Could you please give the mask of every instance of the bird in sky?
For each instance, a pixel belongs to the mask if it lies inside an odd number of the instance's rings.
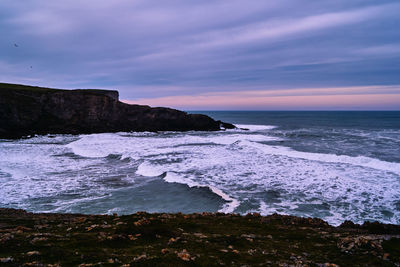
[[[15,47],[19,47],[15,42],[14,45]]]

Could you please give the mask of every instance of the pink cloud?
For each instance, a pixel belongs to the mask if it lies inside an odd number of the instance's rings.
[[[295,109],[324,110],[331,109],[354,110],[371,109],[396,110],[400,109],[400,86],[366,86],[364,87],[315,88],[307,89],[267,90],[255,91],[220,92],[194,95],[171,96],[155,98],[145,98],[134,100],[125,100],[126,103],[143,104],[153,106],[166,106],[181,109],[194,110],[198,109],[217,110],[286,110]]]

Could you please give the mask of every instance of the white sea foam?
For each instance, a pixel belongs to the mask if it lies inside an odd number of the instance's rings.
[[[111,154],[108,150],[113,140],[119,139],[119,136],[115,134],[94,134],[90,135],[85,135],[81,136],[81,139],[71,143],[66,146],[71,149],[76,154],[85,157],[105,157]]]
[[[33,203],[39,199],[50,199],[51,204],[45,205],[46,209],[37,208],[36,210],[41,212],[63,210],[68,204],[66,198],[62,197],[60,201],[57,201],[57,196],[65,196],[69,195],[74,196],[81,190],[85,190],[86,195],[90,199],[98,193],[104,190],[104,185],[98,182],[100,175],[111,174],[116,171],[109,167],[105,167],[101,165],[102,159],[93,159],[87,161],[70,157],[70,150],[64,145],[77,137],[65,136],[57,136],[56,138],[44,136],[40,136],[31,139],[23,140],[17,140],[12,142],[0,143],[0,172],[7,173],[7,181],[4,179],[0,179],[0,205],[10,205],[13,207],[26,208],[32,210]],[[76,202],[81,197],[69,201]]]
[[[250,131],[258,131],[271,130],[277,128],[277,126],[269,125],[255,125],[239,124],[234,125],[238,128],[243,129],[248,129]]]
[[[265,135],[257,134],[240,134],[236,132],[226,132],[222,134],[218,133],[195,135],[191,134],[157,135],[149,137],[124,137],[112,134],[87,136],[67,146],[76,153],[83,152],[82,156],[118,154],[138,159],[150,159],[151,163],[146,160],[138,166],[137,174],[145,176],[158,176],[167,171],[164,181],[187,184],[189,186],[208,186],[211,190],[220,189],[225,195],[224,200],[233,199],[221,210],[227,212],[236,211],[243,199],[254,197],[252,191],[258,196],[263,190],[273,190],[282,192],[277,201],[266,198],[262,199],[268,208],[259,207],[262,212],[274,212],[314,216],[319,214],[312,211],[296,211],[301,205],[317,199],[332,207],[324,216],[332,223],[340,223],[344,218],[359,221],[361,212],[371,214],[372,218],[382,218],[378,210],[384,209],[393,210],[392,204],[398,199],[397,193],[400,188],[398,178],[398,163],[392,163],[370,158],[296,151],[286,147],[269,145],[258,143],[277,139]],[[398,214],[390,219],[384,219],[395,223],[399,218]],[[353,166],[348,168],[342,164]],[[391,171],[394,175],[386,173]],[[299,197],[298,194],[307,196]],[[252,186],[252,190],[246,189]]]
[[[149,177],[154,177],[159,176],[163,174],[163,172],[155,168],[150,164],[146,162],[140,164],[137,169],[136,174],[138,174],[142,176]]]
[[[234,212],[236,208],[240,205],[240,201],[237,200],[231,197],[223,192],[219,189],[211,186],[208,187],[212,190],[211,191],[218,195],[223,199],[227,201],[229,203],[224,204],[224,206],[218,211],[221,212],[226,213],[230,213]]]
[[[203,136],[178,134],[173,138],[165,135],[146,137],[133,137],[129,138],[115,134],[101,134],[85,135],[81,137],[81,139],[66,145],[76,154],[85,157],[105,157],[111,154],[121,154],[125,157],[131,157],[135,159],[141,154],[152,153],[155,149],[166,150],[172,150],[169,148],[173,147],[197,144],[213,144],[226,145],[245,140],[261,142],[262,141],[273,141],[282,140],[279,138],[263,135],[251,134],[241,134],[231,133],[233,134],[226,135],[220,134]]]
[[[296,158],[326,162],[331,163],[341,163],[360,166],[371,168],[379,170],[392,172],[396,174],[400,175],[400,163],[395,163],[383,161],[377,159],[361,156],[353,157],[345,155],[325,154],[321,153],[317,153],[303,152],[294,150],[287,147],[279,146],[274,146],[251,142],[243,141],[247,145],[255,147],[261,150],[265,153],[274,155],[278,155]]]
[[[123,168],[127,168],[127,174],[155,177],[166,173],[164,180],[168,182],[185,184],[191,187],[206,186],[228,202],[221,208],[221,212],[245,212],[257,210],[266,215],[274,212],[305,216],[320,217],[338,225],[346,219],[361,223],[365,218],[391,223],[400,223],[400,213],[396,207],[400,201],[400,164],[367,157],[314,153],[297,151],[287,147],[270,145],[266,142],[282,139],[270,136],[267,129],[253,128],[253,130],[243,131],[168,133],[127,133],[82,135],[79,139],[68,137],[69,145],[50,144],[50,138],[32,139],[28,142],[8,142],[0,143],[0,172],[7,173],[0,177],[0,204],[7,205],[14,203],[19,207],[34,207],[34,197],[49,197],[49,199],[60,199],[54,205],[60,206],[60,210],[68,210],[72,204],[62,199],[64,195],[83,194],[75,197],[82,200],[82,195],[88,196],[88,203],[100,195],[115,189],[109,189],[102,178],[120,176]],[[121,155],[121,159],[129,157],[131,161],[121,161],[120,165],[113,159],[107,156],[113,154]],[[71,152],[82,157],[70,156],[60,156]],[[383,215],[382,211],[389,211],[389,215]],[[113,161],[106,165],[107,160]]]

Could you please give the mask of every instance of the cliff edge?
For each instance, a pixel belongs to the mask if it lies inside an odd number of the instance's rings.
[[[0,138],[19,138],[23,136],[38,134],[77,134],[128,131],[182,131],[195,130],[214,131],[222,128],[235,128],[232,124],[216,121],[206,115],[192,114],[173,109],[160,107],[154,108],[141,105],[131,105],[118,101],[118,91],[88,89],[64,90],[30,86],[4,83],[0,83]]]

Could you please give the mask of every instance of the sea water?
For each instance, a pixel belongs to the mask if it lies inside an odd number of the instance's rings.
[[[181,212],[188,213],[212,211],[243,213],[256,212],[266,215],[274,213],[321,218],[336,226],[347,219],[356,222],[373,221],[400,224],[400,112],[260,112],[230,111],[208,112],[201,112],[223,121],[234,123],[238,129],[215,132],[127,132],[84,135],[51,135],[15,140],[0,140],[0,207],[20,208],[35,212],[63,212],[101,214],[109,213],[128,214],[138,211],[159,212]]]

